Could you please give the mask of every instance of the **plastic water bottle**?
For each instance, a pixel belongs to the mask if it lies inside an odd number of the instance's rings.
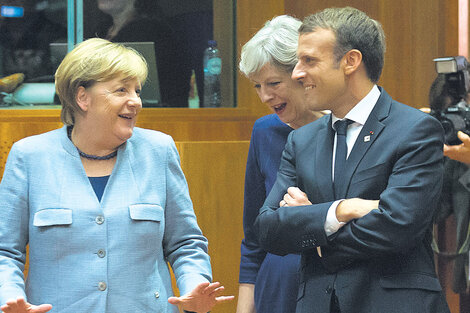
[[[214,40],[209,40],[208,43],[209,47],[204,51],[203,66],[204,64],[204,86],[203,103],[203,107],[220,107],[221,103],[220,80],[222,63],[217,46],[217,42]]]

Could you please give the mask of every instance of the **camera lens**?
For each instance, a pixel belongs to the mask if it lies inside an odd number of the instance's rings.
[[[466,125],[464,117],[459,114],[446,114],[444,119],[441,120],[441,124],[444,130],[445,143],[449,145],[456,145],[461,143],[457,136],[457,131],[466,131]]]

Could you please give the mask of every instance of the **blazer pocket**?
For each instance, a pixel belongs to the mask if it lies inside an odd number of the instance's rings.
[[[164,218],[164,212],[163,208],[159,205],[145,204],[136,204],[132,205],[129,205],[129,210],[130,218],[134,220],[150,221],[161,222]]]
[[[421,289],[433,291],[441,291],[441,287],[439,282],[437,278],[426,274],[416,273],[404,273],[400,274],[396,274],[387,276],[380,277],[380,283],[382,287],[387,288],[410,289],[410,288],[417,289]]]
[[[72,209],[63,209],[55,208],[53,209],[44,209],[39,211],[34,214],[33,223],[34,226],[41,227],[51,226],[58,225],[68,225],[72,224]]]

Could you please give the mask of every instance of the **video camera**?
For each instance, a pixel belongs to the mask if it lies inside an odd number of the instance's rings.
[[[431,100],[431,115],[439,120],[444,130],[445,138],[446,145],[457,145],[461,143],[457,136],[458,131],[462,131],[470,135],[470,108],[466,101],[467,95],[470,91],[470,81],[467,58],[460,56],[454,57],[446,57],[434,59],[437,73],[444,75],[445,81],[440,94],[440,101],[445,103],[433,103]]]

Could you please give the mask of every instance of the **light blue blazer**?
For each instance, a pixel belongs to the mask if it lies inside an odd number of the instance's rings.
[[[197,284],[211,280],[210,258],[207,252],[207,241],[198,226],[189,195],[187,184],[180,166],[178,153],[171,137],[160,132],[136,128],[132,137],[119,148],[116,162],[100,203],[97,198],[87,177],[76,149],[67,136],[65,127],[47,133],[26,138],[14,144],[9,155],[0,187],[0,305],[8,299],[26,295],[28,302],[35,304],[48,303],[53,305],[52,312],[179,312],[166,300],[173,295],[168,263],[172,266],[181,295],[191,291]],[[29,273],[25,284],[23,274],[27,244],[29,244]]]

